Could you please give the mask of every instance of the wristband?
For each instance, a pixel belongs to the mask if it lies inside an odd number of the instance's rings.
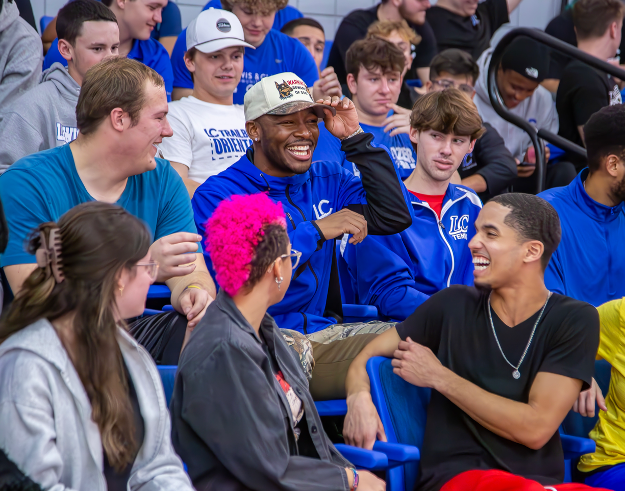
[[[355,136],[359,134],[364,133],[364,131],[360,125],[359,125],[358,129],[355,132],[348,136],[340,140],[340,141],[344,141]]]
[[[354,477],[354,482],[352,487],[350,491],[356,491],[358,487],[359,481],[359,476],[357,471],[355,468],[351,468],[352,473],[353,471]]]
[[[193,288],[197,289],[202,290],[202,288],[198,286],[194,285],[188,285],[183,291],[187,290],[188,289]]]

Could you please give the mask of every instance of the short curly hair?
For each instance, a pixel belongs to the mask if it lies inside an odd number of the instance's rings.
[[[288,0],[222,0],[221,3],[223,9],[230,11],[236,5],[250,10],[255,13],[258,12],[265,15],[275,12],[286,7],[288,3]]]
[[[205,244],[215,270],[217,283],[231,296],[237,294],[242,287],[252,287],[260,281],[268,267],[281,255],[287,252],[289,240],[286,230],[286,218],[281,203],[275,203],[264,193],[248,195],[234,195],[219,204],[205,225],[206,240]]]

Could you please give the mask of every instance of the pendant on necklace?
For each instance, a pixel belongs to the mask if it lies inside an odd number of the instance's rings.
[[[521,375],[518,369],[515,369],[512,374],[514,379],[519,379]]]

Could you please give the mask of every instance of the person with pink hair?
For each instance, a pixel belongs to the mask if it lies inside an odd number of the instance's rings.
[[[221,290],[194,331],[181,355],[170,409],[172,420],[172,440],[176,450],[186,464],[196,489],[261,490],[292,490],[309,489],[335,491],[340,490],[383,491],[385,483],[369,472],[357,471],[339,453],[326,435],[309,390],[305,372],[267,309],[282,300],[291,281],[291,271],[297,267],[301,254],[291,248],[282,204],[273,202],[264,192],[250,195],[234,195],[220,203],[206,224],[206,247],[210,253]]]

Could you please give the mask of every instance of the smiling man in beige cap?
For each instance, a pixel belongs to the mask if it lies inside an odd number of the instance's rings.
[[[297,351],[304,367],[310,374],[313,366],[310,350],[311,344],[315,361],[311,390],[319,399],[344,397],[344,378],[350,360],[377,334],[391,326],[386,322],[342,324],[342,308],[339,294],[330,294],[331,272],[336,268],[334,239],[350,234],[352,243],[361,242],[368,233],[384,235],[398,233],[412,223],[405,194],[388,151],[372,144],[373,136],[360,128],[356,110],[351,100],[335,97],[314,102],[306,85],[295,73],[288,72],[263,78],[246,93],[244,107],[247,132],[254,143],[242,158],[223,172],[209,179],[197,189],[192,202],[198,231],[204,235],[204,225],[221,201],[234,195],[268,192],[269,197],[282,203],[287,219],[287,228],[293,249],[302,252],[300,265],[293,273],[292,281],[283,301],[269,309],[280,328],[291,330],[284,335]],[[312,161],[312,155],[318,140],[318,118],[323,118],[327,130],[341,141],[342,149],[359,168],[362,178],[358,179],[335,162]],[[205,251],[205,257],[211,267],[210,257]]]
[[[244,40],[244,33],[239,19],[231,12],[219,9],[208,9],[191,22],[186,32],[187,50],[185,54],[185,63],[194,80],[194,88],[192,94],[170,104],[167,117],[174,132],[173,136],[163,140],[159,148],[183,179],[191,197],[201,183],[235,163],[245,152],[251,142],[245,130],[245,121],[243,105],[233,105],[233,95],[241,79],[244,63],[244,49],[256,49]]]

